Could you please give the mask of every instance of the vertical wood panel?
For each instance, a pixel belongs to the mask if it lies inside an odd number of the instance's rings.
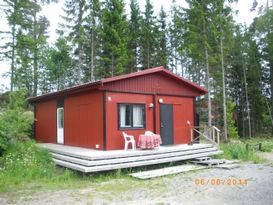
[[[125,79],[120,81],[116,81],[107,83],[104,85],[104,89],[114,91],[119,91],[138,92],[155,93],[179,95],[194,96],[199,96],[200,94],[196,91],[187,85],[185,83],[184,85],[171,78],[170,78],[165,75],[158,73],[154,73],[148,75],[140,76],[133,78]]]
[[[56,116],[56,101],[54,100],[50,100],[52,101],[48,101],[36,103],[35,108],[36,113],[35,122],[35,138],[37,142],[54,143],[56,143],[56,125],[57,121]]]
[[[103,149],[103,118],[102,105],[103,107],[102,100],[102,93],[97,91],[92,91],[94,92],[84,93],[66,98],[64,104],[65,102],[65,121],[64,119],[65,127],[64,125],[65,133],[65,144],[68,145],[84,147],[89,148],[96,149],[96,144],[99,144],[99,149]]]
[[[136,141],[138,141],[138,136],[143,133],[147,130],[153,131],[153,109],[148,108],[149,103],[153,103],[153,96],[151,95],[130,94],[120,93],[115,93],[107,92],[106,97],[106,122],[107,120],[106,129],[106,133],[107,133],[106,137],[107,141],[106,140],[107,150],[123,149],[124,147],[124,140],[122,134],[123,131],[127,133],[127,134],[134,135]],[[137,129],[119,130],[118,127],[118,103],[132,103],[145,104],[146,124],[146,128],[141,129]],[[111,97],[111,101],[108,100],[108,97]]]

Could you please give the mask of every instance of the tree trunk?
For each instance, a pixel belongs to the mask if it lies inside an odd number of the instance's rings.
[[[148,41],[148,47],[147,60],[147,68],[150,68],[150,45]]]
[[[208,127],[211,127],[212,125],[212,114],[211,101],[211,97],[210,93],[211,89],[210,80],[210,75],[209,62],[209,58],[208,51],[205,45],[205,53],[206,69],[206,79],[207,83],[208,95]]]
[[[242,53],[242,59],[243,63],[242,61],[243,67],[243,73],[244,81],[245,91],[246,103],[247,109],[246,107],[247,112],[248,128],[248,137],[252,138],[250,137],[252,137],[251,126],[250,109],[250,105],[249,103],[248,92],[247,83],[246,74],[245,61]]]
[[[78,53],[79,51],[78,56],[79,59],[78,60],[79,62],[78,61],[77,74],[77,84],[80,84],[81,82],[81,76],[82,62],[82,47],[80,44],[78,47]]]
[[[95,81],[94,74],[94,28],[92,28],[91,35],[91,49],[90,64],[90,78],[91,82]],[[94,24],[93,25],[94,27]]]
[[[227,138],[227,121],[226,104],[226,96],[225,79],[225,69],[224,60],[223,45],[223,41],[222,37],[220,42],[221,50],[221,60],[222,74],[222,78],[223,100],[223,113],[224,129],[224,139],[226,142]]]
[[[15,67],[15,24],[13,24],[12,29],[12,49],[11,64],[11,71],[10,86],[10,91],[13,92],[14,88],[14,83]]]
[[[270,79],[271,93],[271,112],[270,115],[271,113],[271,117],[272,119],[273,107],[273,62],[271,63],[270,64]],[[273,126],[272,124],[271,134],[273,137]]]
[[[37,95],[38,85],[38,56],[37,39],[38,41],[37,36],[37,14],[35,11],[34,16],[33,34],[34,44],[34,57],[33,55],[34,59],[32,60],[34,60],[33,65],[33,75],[34,73],[33,79],[34,83],[33,88],[33,95],[35,96]],[[35,1],[35,4],[37,4],[37,1]]]
[[[112,53],[111,60],[111,77],[115,76],[114,75],[114,56]]]

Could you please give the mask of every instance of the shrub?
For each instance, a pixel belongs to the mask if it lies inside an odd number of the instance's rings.
[[[19,184],[29,180],[42,179],[46,179],[50,178],[54,175],[55,171],[55,166],[50,155],[48,151],[41,148],[36,145],[34,141],[30,140],[24,142],[18,142],[10,146],[3,156],[0,160],[0,188],[11,185],[15,184]]]
[[[228,143],[225,143],[221,144],[221,150],[224,152],[222,156],[220,157],[223,157],[227,159],[235,159],[245,161],[261,162],[260,161],[259,157],[255,154],[255,151],[251,149],[247,150],[246,149],[245,145],[242,143],[243,144],[236,143],[238,144]]]
[[[247,139],[246,138],[245,143],[247,143],[251,145],[256,145],[260,143],[262,144],[262,148],[261,151],[266,152],[271,152],[273,149],[273,139],[270,135],[270,137],[266,136],[260,136],[262,137],[257,137],[249,139]]]
[[[25,96],[24,92],[20,91],[10,93],[10,101],[6,108],[4,108],[0,114],[0,151],[2,150],[3,151],[7,150],[8,146],[14,144],[19,141],[23,141],[27,139],[30,135],[34,118],[33,112],[25,110]]]
[[[228,137],[234,139],[238,139],[239,137],[237,129],[235,125],[235,123],[233,117],[233,113],[235,108],[235,104],[232,102],[228,100],[227,103],[227,123]]]

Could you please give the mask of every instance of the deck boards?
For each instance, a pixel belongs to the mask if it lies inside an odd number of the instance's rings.
[[[157,177],[165,176],[170,175],[187,172],[190,171],[205,169],[207,168],[203,166],[191,165],[186,164],[186,165],[175,166],[158,169],[146,171],[138,172],[130,174],[130,176],[132,176],[139,179],[149,179]]]
[[[111,164],[124,163],[131,162],[148,160],[155,159],[167,158],[186,155],[197,154],[210,151],[215,151],[215,148],[208,148],[206,149],[191,150],[181,151],[171,152],[165,153],[161,153],[150,155],[135,156],[129,157],[115,158],[111,159],[95,160],[89,161],[91,160],[81,159],[77,158],[59,154],[53,153],[52,154],[54,158],[66,161],[68,161],[72,162],[86,166],[94,166],[106,164]]]
[[[168,152],[172,152],[184,150],[184,151],[188,150],[203,149],[214,147],[210,144],[202,144],[184,145],[186,144],[180,145],[166,146],[162,146],[156,149],[150,150],[144,150],[138,149],[134,151],[132,150],[127,150],[129,151],[121,150],[105,151],[83,148],[57,144],[45,143],[40,143],[39,145],[47,149],[52,152],[66,155],[89,160],[96,160],[109,159],[125,157],[138,156],[150,155],[164,153]]]
[[[223,152],[209,144],[180,145],[168,146],[161,147],[157,149],[153,150],[144,150],[126,151],[122,150],[114,151],[101,151],[83,148],[52,144],[39,144],[50,151],[56,164],[65,167],[85,173],[111,170],[143,166],[179,161],[203,157],[207,157],[218,154]]]

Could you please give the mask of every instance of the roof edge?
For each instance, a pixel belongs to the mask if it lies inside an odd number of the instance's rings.
[[[61,97],[69,93],[77,93],[82,92],[93,89],[96,89],[104,84],[130,78],[146,75],[154,73],[164,73],[170,77],[187,85],[190,86],[198,91],[201,95],[204,94],[208,93],[208,90],[188,80],[173,73],[169,70],[166,69],[162,66],[158,67],[157,67],[144,70],[128,74],[121,75],[113,77],[102,79],[99,81],[93,82],[89,82],[79,85],[74,86],[72,87],[57,91],[48,93],[38,96],[34,96],[27,99],[30,103],[35,103],[33,102],[49,99],[55,97]]]
[[[27,102],[33,103],[37,101],[38,101],[54,97],[62,96],[66,94],[71,92],[75,93],[82,92],[86,90],[94,89],[101,85],[102,85],[101,81],[97,81],[95,82],[90,82],[79,85],[77,85],[72,87],[66,88],[62,90],[51,92],[38,96],[29,97],[27,100],[29,101]]]
[[[163,69],[162,72],[168,73],[170,75],[174,78],[178,80],[181,80],[193,87],[200,91],[201,91],[202,94],[204,94],[208,93],[208,90],[205,88],[189,80],[179,76],[175,74],[169,70],[165,69]]]
[[[104,85],[104,83],[112,82],[124,79],[126,79],[130,78],[144,75],[153,73],[158,72],[165,70],[166,70],[163,66],[159,66],[161,67],[158,67],[147,69],[140,71],[135,72],[133,73],[125,74],[109,78],[102,79],[101,81]]]

